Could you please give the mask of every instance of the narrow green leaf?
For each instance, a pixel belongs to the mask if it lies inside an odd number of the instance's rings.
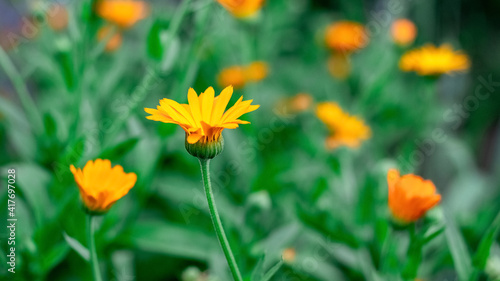
[[[488,229],[483,237],[475,254],[473,260],[473,265],[480,270],[482,270],[485,268],[490,252],[491,247],[499,233],[500,229],[500,212],[494,220],[491,225]]]
[[[283,260],[280,260],[278,263],[268,270],[266,274],[265,274],[261,280],[264,281],[269,281],[277,272],[280,269],[283,264]]]
[[[85,247],[77,240],[71,237],[65,232],[63,232],[63,235],[65,240],[71,248],[77,252],[84,260],[89,261],[90,257],[89,250]]]
[[[468,280],[471,275],[472,271],[471,258],[464,240],[462,235],[456,227],[453,222],[449,216],[445,214],[446,229],[445,233],[447,241],[454,263],[455,268],[457,272],[459,280],[463,281]]]

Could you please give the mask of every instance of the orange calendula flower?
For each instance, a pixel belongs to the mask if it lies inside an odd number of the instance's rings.
[[[247,66],[232,66],[222,70],[219,74],[217,78],[218,84],[222,87],[226,87],[230,85],[237,89],[243,88],[247,83],[252,82],[257,82],[267,77],[269,71],[266,62],[258,61],[254,62]]]
[[[392,214],[395,219],[400,222],[407,223],[415,222],[424,215],[430,209],[437,205],[441,201],[441,196],[436,193],[436,189],[431,180],[425,180],[418,176],[411,174],[401,176],[396,169],[389,170],[387,175],[388,187],[388,204]]]
[[[325,38],[327,47],[335,51],[342,52],[352,52],[360,49],[365,47],[368,43],[368,39],[364,26],[359,23],[355,22],[347,21],[340,21],[330,25],[327,29]]]
[[[392,23],[391,30],[391,34],[394,42],[401,46],[405,46],[409,45],[413,43],[417,34],[417,29],[414,23],[407,19],[398,19]]]
[[[224,129],[235,129],[241,124],[249,124],[249,122],[238,119],[244,114],[256,110],[260,106],[251,104],[253,100],[243,101],[243,97],[240,97],[236,103],[230,108],[225,110],[231,98],[233,91],[233,87],[229,86],[224,89],[219,96],[214,97],[214,90],[211,86],[198,96],[191,87],[188,92],[188,104],[180,104],[173,100],[167,98],[160,100],[160,104],[157,109],[145,108],[145,111],[151,115],[146,117],[147,119],[169,123],[177,124],[183,128],[186,133],[186,148],[191,147],[190,145],[197,144],[201,146],[222,143],[222,136],[221,134]],[[216,154],[220,153],[219,150]]]
[[[235,89],[240,89],[244,87],[246,83],[245,71],[244,67],[238,66],[233,66],[224,69],[218,74],[217,81],[220,86],[225,87],[232,85]]]
[[[122,42],[122,35],[118,32],[113,30],[112,26],[105,26],[101,28],[100,28],[97,35],[99,41],[108,40],[106,44],[105,50],[108,52],[112,52],[116,50],[121,46]],[[108,39],[109,35],[111,37]]]
[[[264,4],[265,0],[217,0],[222,6],[237,18],[245,18],[250,17],[254,15],[261,9]]]
[[[354,148],[359,147],[362,141],[368,139],[371,135],[371,130],[364,122],[355,116],[352,116],[342,110],[340,106],[336,103],[330,102],[319,103],[316,109],[316,114],[321,121],[326,124],[330,132],[330,135],[326,141],[327,148],[334,149],[343,146]]]
[[[268,67],[267,63],[260,61],[256,61],[258,62],[253,62],[245,68],[245,76],[247,81],[256,82],[260,81],[267,77],[268,73]]]
[[[145,18],[149,13],[149,5],[145,2],[141,1],[123,0],[100,0],[97,5],[97,14],[108,21],[113,23],[117,25],[122,28],[129,28],[135,24],[139,21]]]
[[[430,44],[407,52],[401,57],[399,64],[401,70],[406,71],[414,71],[421,76],[430,75],[438,76],[443,74],[467,70],[470,66],[470,64],[468,56],[460,51],[454,51],[451,46],[445,44],[438,47]]]
[[[111,162],[108,160],[97,159],[88,161],[83,169],[76,168],[71,164],[70,169],[79,188],[82,201],[89,211],[99,213],[107,211],[118,200],[127,194],[131,188],[135,185],[137,178],[136,173],[125,173],[121,165],[117,165],[111,168]]]

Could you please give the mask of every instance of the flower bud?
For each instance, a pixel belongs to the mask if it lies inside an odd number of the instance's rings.
[[[211,159],[218,155],[223,151],[224,145],[224,140],[221,134],[218,139],[213,140],[209,140],[206,138],[202,138],[197,142],[193,144],[189,143],[186,135],[185,147],[189,154],[196,157],[200,159]]]

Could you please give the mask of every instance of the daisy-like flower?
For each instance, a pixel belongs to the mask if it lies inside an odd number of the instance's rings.
[[[256,110],[260,106],[251,104],[253,100],[243,101],[243,97],[240,97],[236,103],[230,108],[225,110],[231,98],[233,91],[233,87],[229,86],[224,89],[219,96],[214,97],[214,90],[211,86],[198,96],[191,87],[188,92],[188,104],[180,104],[173,100],[167,98],[160,100],[160,104],[157,109],[145,108],[145,111],[151,115],[146,117],[147,119],[176,124],[182,127],[186,133],[186,148],[190,154],[199,158],[205,158],[210,159],[221,153],[223,146],[222,131],[225,129],[235,129],[241,124],[249,124],[249,122],[238,119],[244,114]]]
[[[339,21],[328,26],[326,32],[325,37],[325,41],[327,46],[334,51],[340,52],[344,52],[349,53],[360,49],[365,47],[368,42],[368,38],[365,29],[363,25],[359,23],[350,21]]]
[[[454,51],[450,45],[443,44],[439,47],[430,44],[407,52],[401,57],[399,64],[401,70],[409,72],[409,71],[413,71],[422,76],[430,75],[437,76],[449,73],[467,70],[470,66],[469,57],[461,51]]]
[[[136,173],[125,173],[121,165],[117,165],[112,168],[110,160],[97,159],[88,161],[83,169],[76,168],[71,164],[70,169],[79,188],[82,201],[87,209],[93,213],[102,213],[107,211],[118,200],[127,194],[131,188],[135,185],[137,178]]]
[[[371,135],[371,130],[362,120],[355,116],[352,116],[342,110],[342,109],[337,103],[329,102],[325,102],[318,105],[316,109],[316,114],[321,121],[326,124],[330,132],[330,134],[326,141],[327,148],[334,149],[342,146],[346,146],[351,148],[355,148],[359,147],[362,141],[368,139]]]
[[[269,71],[267,63],[261,61],[253,62],[247,66],[233,66],[223,69],[219,74],[217,78],[218,84],[223,87],[226,87],[230,85],[237,89],[243,88],[246,84],[252,82],[254,83],[262,80],[267,77]]]
[[[417,34],[417,29],[414,23],[407,19],[398,19],[392,23],[391,28],[391,33],[393,41],[397,44],[401,46],[405,46],[409,45],[413,43]]]
[[[436,188],[431,180],[425,180],[418,176],[411,174],[400,176],[399,171],[392,169],[389,170],[387,175],[388,189],[388,202],[389,208],[393,216],[398,222],[407,223],[414,222],[424,216],[426,212],[438,204],[442,197],[436,193]]]
[[[122,28],[130,28],[139,21],[145,18],[149,13],[149,5],[145,2],[141,1],[125,0],[100,0],[97,5],[97,14],[104,19],[117,25]]]
[[[250,17],[256,14],[261,9],[264,4],[265,0],[217,0],[220,4],[234,16],[238,18],[245,18]]]

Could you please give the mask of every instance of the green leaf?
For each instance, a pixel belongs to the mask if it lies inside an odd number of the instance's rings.
[[[44,125],[47,136],[51,137],[55,137],[57,132],[57,126],[55,121],[52,115],[47,113],[47,114],[44,115]]]
[[[90,257],[89,250],[85,247],[77,240],[71,237],[65,232],[63,232],[63,235],[65,240],[71,248],[77,252],[84,260],[89,261],[90,259]]]
[[[266,274],[265,274],[261,280],[264,281],[268,281],[276,274],[283,264],[283,260],[280,260],[278,263],[268,270]]]
[[[100,154],[98,158],[107,159],[111,160],[111,161],[119,159],[124,155],[132,150],[138,142],[139,138],[132,138],[122,142],[111,148],[105,150]]]
[[[208,261],[213,252],[219,250],[219,245],[213,232],[209,234],[203,230],[188,226],[175,224],[157,220],[150,220],[135,224],[129,233],[124,238],[126,243],[130,244],[140,250],[145,251],[186,258],[202,261]]]
[[[158,61],[162,59],[164,51],[164,47],[162,43],[161,37],[162,33],[168,31],[168,23],[163,20],[156,20],[153,24],[148,34],[147,39],[147,52],[150,57]]]
[[[480,270],[482,270],[485,268],[490,252],[491,247],[499,233],[500,229],[500,212],[494,220],[491,225],[486,232],[486,233],[481,240],[477,251],[473,259],[473,265]]]
[[[471,258],[466,245],[464,239],[462,235],[456,227],[451,219],[448,215],[445,215],[446,228],[445,233],[448,245],[453,259],[454,265],[458,275],[459,280],[468,280],[471,275],[472,271]]]

